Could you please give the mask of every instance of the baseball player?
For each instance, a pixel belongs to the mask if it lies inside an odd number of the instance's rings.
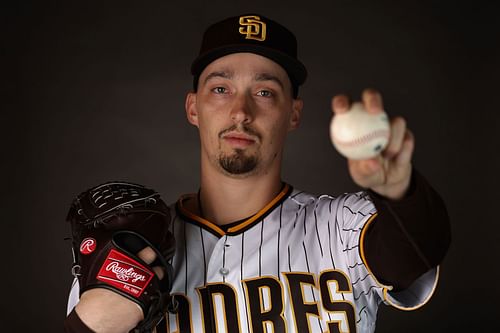
[[[374,332],[378,306],[383,303],[405,310],[417,309],[429,300],[437,285],[439,268],[450,242],[449,220],[442,200],[411,164],[414,140],[403,119],[398,117],[392,121],[390,142],[382,155],[368,160],[348,161],[351,177],[366,191],[336,196],[307,194],[281,179],[281,165],[285,140],[288,132],[299,126],[303,104],[298,95],[298,88],[306,80],[306,69],[298,59],[295,35],[280,24],[261,15],[249,14],[226,19],[212,25],[205,31],[199,56],[193,61],[194,90],[187,95],[185,104],[187,120],[199,129],[201,148],[201,184],[198,192],[181,196],[171,208],[172,219],[171,230],[176,240],[176,251],[171,262],[174,276],[171,290],[176,306],[156,328],[161,332]],[[144,316],[136,304],[107,289],[83,293],[79,303],[77,285],[70,296],[69,316],[65,323],[68,331],[128,332]],[[381,94],[368,88],[362,95],[362,101],[369,112],[380,112],[383,108]],[[349,112],[348,96],[339,95],[332,98],[332,108],[335,113]]]

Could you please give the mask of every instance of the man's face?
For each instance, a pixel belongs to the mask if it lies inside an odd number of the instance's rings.
[[[235,177],[243,177],[265,172],[274,167],[279,169],[286,133],[298,126],[302,102],[293,99],[291,83],[287,74],[281,66],[269,59],[252,53],[237,53],[222,57],[209,64],[200,75],[197,93],[189,94],[186,101],[186,109],[189,121],[199,128],[202,152],[202,160],[206,159],[211,165],[226,174]]]

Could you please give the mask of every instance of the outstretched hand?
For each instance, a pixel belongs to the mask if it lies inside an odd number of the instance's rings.
[[[407,129],[406,122],[402,117],[391,118],[389,142],[385,150],[380,154],[373,158],[362,160],[356,160],[348,159],[348,165],[350,174],[354,182],[361,187],[370,189],[379,194],[389,199],[396,200],[401,199],[406,193],[409,187],[410,183],[412,168],[411,160],[414,148],[414,138],[411,132]],[[382,97],[378,91],[371,89],[365,89],[362,94],[362,102],[367,112],[376,114],[383,112],[383,108]],[[349,98],[345,95],[335,95],[332,100],[332,109],[335,114],[348,112],[350,105]]]

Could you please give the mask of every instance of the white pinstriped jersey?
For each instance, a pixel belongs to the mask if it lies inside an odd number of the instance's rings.
[[[184,196],[177,202],[172,226],[177,242],[177,251],[173,261],[175,273],[173,291],[179,304],[178,314],[169,314],[166,325],[168,332],[374,332],[378,305],[383,301],[401,309],[413,309],[422,305],[430,298],[437,283],[438,269],[428,272],[414,283],[406,292],[390,293],[387,287],[377,282],[364,261],[363,249],[359,245],[364,231],[376,214],[375,207],[365,193],[346,194],[336,198],[328,196],[315,196],[295,190],[286,185],[278,196],[254,216],[237,224],[226,231],[186,210],[184,203],[188,200],[196,200],[196,195]]]
[[[426,303],[434,291],[438,277],[438,269],[431,270],[416,281],[407,291],[396,293],[388,292],[388,287],[377,282],[364,261],[363,249],[360,244],[367,226],[372,222],[376,214],[375,208],[366,193],[345,194],[337,198],[326,196],[315,196],[295,190],[287,185],[270,203],[254,216],[239,223],[226,231],[186,210],[183,204],[188,200],[196,200],[196,195],[187,195],[181,198],[172,209],[173,220],[172,230],[176,238],[177,248],[173,259],[174,279],[172,292],[180,306],[176,315],[167,313],[166,328],[167,332],[301,332],[374,332],[377,309],[381,301],[404,310],[412,310]],[[78,301],[78,281],[74,280],[68,303],[68,314]],[[157,332],[165,331],[165,327],[160,327]]]

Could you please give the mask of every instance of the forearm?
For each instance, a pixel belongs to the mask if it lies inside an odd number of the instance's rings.
[[[417,171],[413,170],[411,185],[407,195],[403,199],[396,201],[387,200],[373,192],[369,192],[378,212],[377,218],[369,227],[366,233],[363,244],[365,256],[368,265],[374,274],[381,282],[392,285],[396,290],[406,288],[421,275],[442,261],[450,244],[450,224],[446,208],[443,201],[439,195]]]
[[[125,298],[114,292],[101,288],[91,289],[82,294],[80,301],[72,312],[66,319],[64,323],[65,333],[85,333],[89,332],[110,333],[121,333],[128,332],[135,327],[142,318],[142,310],[137,304]]]

